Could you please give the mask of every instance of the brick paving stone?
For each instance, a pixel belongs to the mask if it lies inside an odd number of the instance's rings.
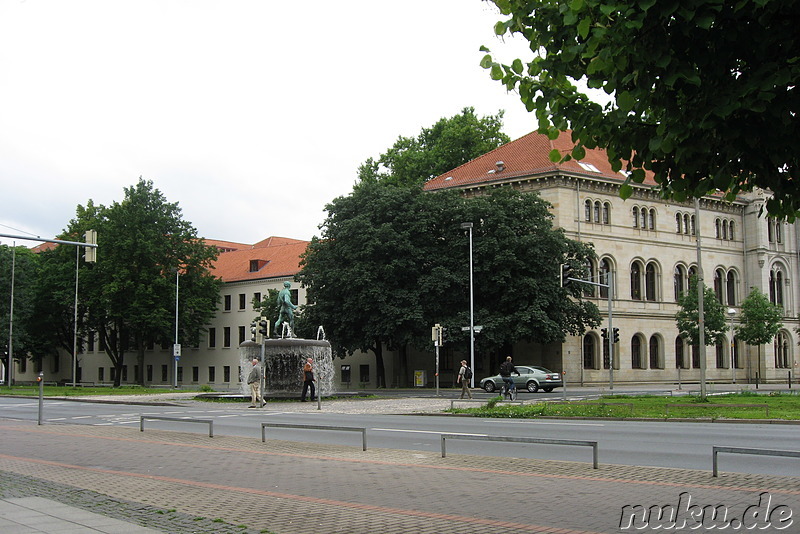
[[[736,514],[757,503],[760,492],[769,492],[775,502],[800,512],[800,482],[797,478],[725,473],[714,479],[709,471],[606,465],[593,470],[590,463],[487,457],[453,454],[443,458],[437,453],[339,446],[226,436],[212,438],[192,433],[136,429],[117,426],[47,425],[0,420],[0,495],[39,495],[62,502],[69,499],[110,515],[169,532],[268,532],[291,534],[302,532],[393,533],[427,532],[446,533],[523,532],[581,534],[626,532],[618,529],[622,506],[640,504],[644,506],[677,504],[680,494],[687,493],[700,505],[724,504]]]

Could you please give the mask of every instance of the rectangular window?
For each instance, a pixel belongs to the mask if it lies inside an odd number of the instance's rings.
[[[245,326],[239,326],[238,328],[238,332],[239,344],[243,343],[245,340],[246,330]]]
[[[240,294],[238,295],[239,299],[239,310],[245,310],[246,308],[246,295],[244,294]]]
[[[27,358],[22,358],[18,363],[18,369],[20,373],[25,373],[27,370]]]
[[[148,383],[152,383],[153,379],[153,365],[147,365],[146,368],[146,379]]]
[[[177,382],[183,382],[183,367],[181,366],[180,365],[177,369]]]
[[[127,365],[123,365],[122,370],[122,376],[121,381],[126,382],[128,381],[128,367]]]
[[[58,354],[54,356],[53,363],[51,367],[52,372],[57,374],[60,370],[60,358]]]
[[[105,376],[104,373],[105,369],[103,367],[99,367],[98,370],[98,380],[99,382],[103,382],[105,380]]]
[[[299,290],[297,289],[291,289],[290,291],[292,303],[296,305],[298,305],[299,294]]]
[[[254,300],[256,303],[260,303],[262,299],[262,295],[261,292],[255,292],[254,295]]]
[[[161,382],[163,383],[167,383],[168,381],[168,365],[161,365]]]
[[[140,372],[139,367],[140,366],[136,365],[134,367],[134,380],[137,384],[139,382],[140,378]]]
[[[199,382],[199,367],[193,365],[192,370],[192,381],[195,382]]]
[[[208,333],[208,344],[209,348],[215,348],[216,344],[216,329],[212,327],[213,328],[209,328]]]
[[[116,367],[111,367],[109,368],[110,372],[110,381],[115,382],[117,373],[116,372]]]
[[[223,347],[228,349],[231,345],[231,331],[230,327],[224,327],[223,330]]]
[[[211,382],[215,382],[216,378],[216,369],[213,365],[208,368],[208,381]]]
[[[360,367],[360,382],[364,383],[368,383],[370,380],[370,376],[369,365],[367,364],[361,364]]]
[[[224,366],[223,369],[223,377],[224,375],[223,381],[227,383],[229,383],[231,374],[230,372],[231,370],[230,366]]]
[[[341,382],[349,384],[351,380],[351,366],[349,365],[341,365]]]
[[[88,334],[87,351],[90,352],[94,352],[95,350],[95,333],[91,331]]]
[[[230,311],[231,309],[231,295],[225,295],[224,298],[224,311]]]

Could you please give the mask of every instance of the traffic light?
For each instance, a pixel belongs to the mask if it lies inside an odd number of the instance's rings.
[[[619,328],[615,327],[613,329],[613,343],[618,343],[619,341]]]
[[[251,338],[251,340],[255,342],[257,337],[257,324],[256,322],[252,322],[250,326]]]
[[[572,280],[571,280],[573,268],[570,264],[565,263],[560,265],[560,287],[566,287],[571,284]]]
[[[432,340],[435,346],[441,346],[443,342],[443,327],[437,323],[432,328]]]
[[[607,328],[602,328],[601,330],[601,334],[603,339],[606,340],[608,339],[608,332]]]
[[[261,319],[258,324],[259,328],[257,332],[266,338],[269,338],[270,332],[270,320]]]
[[[95,263],[97,260],[97,251],[96,247],[84,247],[85,255],[85,261],[88,263]],[[97,244],[97,232],[94,230],[87,230],[85,233],[85,243],[90,244]]]

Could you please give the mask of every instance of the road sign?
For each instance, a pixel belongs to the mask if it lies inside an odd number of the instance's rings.
[[[181,355],[181,344],[174,344],[173,347],[173,356],[177,357],[176,358],[176,359],[180,357]]]

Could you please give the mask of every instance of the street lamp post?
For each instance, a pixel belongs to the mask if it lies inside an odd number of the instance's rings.
[[[174,341],[173,356],[174,362],[173,383],[173,387],[177,389],[178,385],[177,375],[178,371],[178,362],[180,357],[179,332],[179,268],[176,268],[176,277],[175,306],[175,328]]]
[[[469,230],[469,278],[470,306],[469,314],[470,316],[469,322],[470,338],[470,368],[474,370],[475,369],[474,352],[474,335],[475,331],[474,326],[474,301],[473,278],[473,223],[469,222],[461,223],[461,229]],[[474,387],[475,374],[473,370],[473,375],[470,381],[470,387]]]
[[[733,319],[737,311],[733,308],[728,308],[727,312],[729,316],[730,320],[730,362],[732,377],[732,383],[736,385],[736,368],[734,355],[735,353],[735,343],[733,327]]]

